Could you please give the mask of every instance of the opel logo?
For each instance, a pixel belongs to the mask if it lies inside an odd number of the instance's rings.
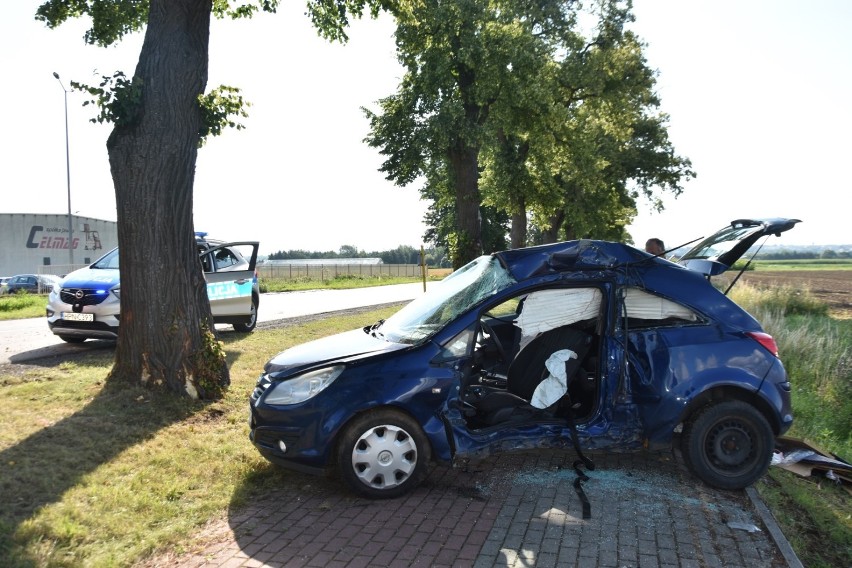
[[[84,296],[84,291],[80,289],[79,289],[74,293],[74,297],[79,300],[83,298]]]

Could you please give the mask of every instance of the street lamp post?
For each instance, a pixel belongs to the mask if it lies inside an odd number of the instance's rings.
[[[64,93],[65,125],[66,151],[66,165],[67,187],[67,203],[68,225],[69,260],[70,266],[68,272],[72,271],[74,262],[73,245],[73,227],[71,205],[70,163],[70,154],[68,128],[68,121],[67,98],[68,91],[64,86],[57,72],[53,72],[53,75],[59,83]]]

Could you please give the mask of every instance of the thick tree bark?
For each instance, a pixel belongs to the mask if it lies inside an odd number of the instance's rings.
[[[542,236],[543,244],[549,244],[557,242],[560,229],[565,220],[565,212],[562,210],[557,210],[550,218],[550,227],[542,231]]]
[[[164,385],[175,391],[205,398],[217,398],[229,383],[228,371],[215,334],[205,283],[196,250],[193,223],[193,185],[201,118],[197,97],[204,92],[207,80],[211,0],[151,0],[148,27],[133,82],[141,81],[142,99],[134,120],[127,124],[117,124],[107,143],[117,202],[118,236],[121,258],[121,322],[112,379],[138,381],[150,386]]]
[[[480,208],[481,202],[478,183],[478,150],[459,142],[456,147],[450,151],[450,160],[455,191],[457,224],[455,250],[451,251],[454,270],[458,269],[482,254],[482,246]]]
[[[525,247],[527,243],[527,218],[525,206],[525,200],[523,196],[518,196],[516,200],[518,202],[512,204],[513,212],[511,217],[510,240],[510,245],[512,249],[516,249]]]

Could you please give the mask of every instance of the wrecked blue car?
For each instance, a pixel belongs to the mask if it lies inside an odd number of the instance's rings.
[[[262,455],[275,464],[308,472],[337,472],[356,493],[373,498],[395,497],[410,491],[424,479],[431,461],[459,464],[505,451],[556,448],[621,451],[678,446],[687,465],[699,479],[714,487],[731,489],[749,486],[767,470],[776,438],[791,426],[790,385],[774,341],[755,319],[714,286],[709,278],[725,271],[763,236],[778,235],[794,227],[798,219],[737,220],[672,262],[621,243],[581,240],[506,251],[480,257],[455,272],[385,321],[284,350],[268,362],[250,398],[250,439]]]

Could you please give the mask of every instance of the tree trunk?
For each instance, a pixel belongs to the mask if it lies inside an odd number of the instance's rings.
[[[197,98],[204,91],[207,80],[211,0],[151,0],[148,25],[133,84],[141,84],[142,97],[132,122],[116,124],[107,144],[117,203],[118,236],[121,258],[121,323],[111,380],[139,381],[148,386],[164,386],[193,397],[218,398],[230,382],[222,348],[216,339],[205,283],[196,248],[193,224],[193,186],[201,119]]]
[[[542,236],[543,244],[549,244],[557,242],[558,240],[559,231],[565,219],[565,212],[562,210],[557,210],[550,218],[550,227],[542,231]]]
[[[482,254],[482,245],[480,207],[481,203],[478,184],[478,150],[459,142],[454,149],[450,151],[450,158],[456,201],[456,241],[451,252],[454,269],[458,269]]]
[[[523,196],[517,196],[516,203],[512,203],[513,211],[511,218],[510,239],[512,249],[524,248],[527,244],[527,217],[525,205],[525,200]]]

